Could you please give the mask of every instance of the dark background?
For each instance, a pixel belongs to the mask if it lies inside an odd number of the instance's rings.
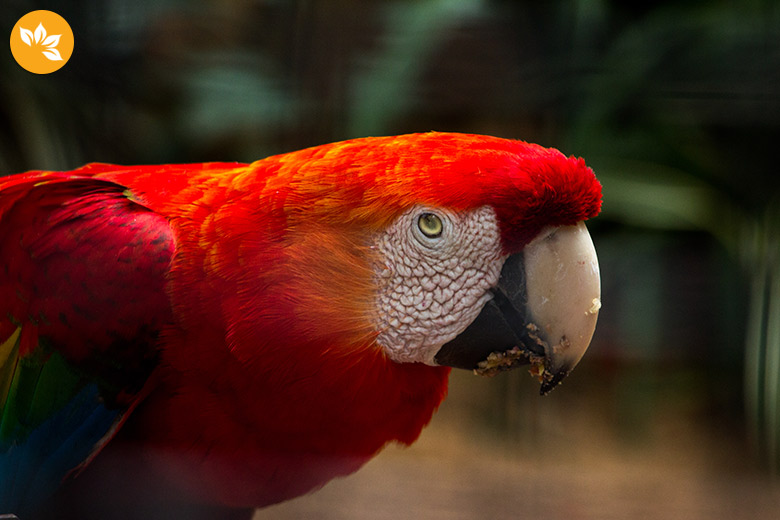
[[[483,133],[538,142],[587,159],[604,185],[604,213],[589,224],[600,257],[603,283],[603,306],[594,341],[578,370],[548,398],[537,398],[534,382],[521,371],[485,381],[465,373],[454,374],[449,399],[415,448],[390,449],[356,475],[328,486],[321,493],[258,513],[259,518],[517,518],[775,518],[780,510],[780,488],[772,476],[780,463],[780,216],[777,150],[780,134],[780,3],[773,1],[484,1],[80,0],[43,2],[2,0],[0,26],[7,36],[18,18],[35,9],[52,9],[70,22],[76,41],[72,59],[59,71],[43,77],[26,72],[14,62],[9,49],[0,53],[0,175],[31,169],[70,169],[93,160],[128,164],[249,160],[345,138],[433,130]]]

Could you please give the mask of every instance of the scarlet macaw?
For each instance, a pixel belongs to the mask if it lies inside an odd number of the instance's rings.
[[[600,304],[598,262],[583,221],[599,213],[601,186],[583,161],[534,144],[479,135],[428,133],[350,140],[271,157],[250,164],[222,163],[146,166],[88,165],[70,172],[33,171],[0,179],[0,511],[31,518],[196,518],[239,513],[299,496],[356,470],[389,442],[413,443],[445,396],[451,365],[489,374],[530,362],[546,394],[576,365],[590,342]]]

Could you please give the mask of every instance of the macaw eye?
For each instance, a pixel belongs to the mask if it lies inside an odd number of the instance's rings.
[[[443,223],[440,217],[433,213],[422,213],[418,219],[418,228],[427,238],[437,238],[441,236],[443,231]]]

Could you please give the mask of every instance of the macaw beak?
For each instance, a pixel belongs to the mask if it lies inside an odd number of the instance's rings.
[[[547,394],[567,376],[583,356],[592,338],[601,304],[599,266],[594,246],[584,223],[545,230],[519,253],[507,256],[491,300],[487,302],[478,316],[463,332],[440,349],[434,358],[437,364],[474,370],[479,375],[491,375],[523,365],[532,364],[531,372],[540,378],[542,395]]]

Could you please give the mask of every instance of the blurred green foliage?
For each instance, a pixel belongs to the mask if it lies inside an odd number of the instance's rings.
[[[432,130],[478,132],[534,141],[585,157],[604,185],[604,213],[590,225],[602,260],[604,307],[596,337],[583,369],[611,389],[615,414],[639,432],[660,401],[693,397],[707,427],[741,429],[743,413],[758,454],[774,468],[780,460],[780,233],[775,145],[780,137],[780,4],[771,0],[631,2],[574,0],[539,2],[471,0],[304,1],[260,0],[5,0],[0,7],[0,20],[7,32],[24,13],[41,7],[56,11],[69,21],[77,38],[73,58],[59,73],[34,76],[17,67],[8,51],[0,59],[0,175],[28,169],[68,169],[90,161],[140,163],[254,159],[311,145],[358,136]]]

